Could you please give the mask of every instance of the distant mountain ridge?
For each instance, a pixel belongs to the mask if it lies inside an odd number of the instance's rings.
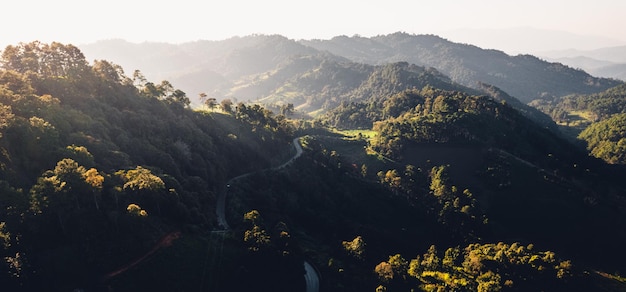
[[[569,58],[581,56],[585,56],[594,59],[607,61],[615,63],[626,63],[626,46],[612,46],[614,47],[609,47],[592,50],[577,50],[573,49],[567,50],[562,50],[546,51],[536,52],[537,55],[552,58]]]
[[[449,76],[452,80],[469,87],[477,87],[479,82],[493,84],[525,103],[538,99],[549,99],[577,92],[597,92],[619,84],[618,81],[594,77],[583,71],[570,68],[559,63],[550,63],[530,55],[509,56],[503,52],[495,50],[485,50],[472,45],[454,43],[434,35],[410,35],[403,32],[369,38],[340,36],[329,40],[300,41],[316,49],[329,51],[334,54],[343,56],[356,61],[378,64],[402,60],[422,66],[437,68],[441,72]]]
[[[466,28],[444,31],[442,31],[436,34],[458,43],[470,43],[483,48],[493,48],[504,51],[511,55],[524,54],[531,54],[535,55],[536,52],[568,49],[573,48],[577,48],[581,50],[593,50],[603,47],[610,47],[624,44],[623,40],[613,38],[594,34],[584,34],[574,33],[558,30],[543,29],[530,27],[497,28]]]
[[[306,75],[306,71],[317,67],[292,67],[292,75],[278,78],[277,73],[286,74],[286,66],[295,66],[287,63],[304,56],[312,56],[334,62],[353,62],[374,65],[404,62],[426,68],[435,68],[439,74],[449,76],[451,81],[467,87],[478,88],[481,83],[494,85],[524,103],[537,99],[549,99],[574,93],[595,93],[617,85],[619,81],[594,77],[581,70],[573,69],[558,63],[550,63],[530,55],[510,56],[500,51],[482,49],[476,46],[454,43],[433,35],[410,35],[403,32],[368,38],[339,36],[329,40],[305,40],[295,41],[279,35],[254,35],[243,37],[236,37],[221,41],[199,41],[177,45],[157,43],[134,44],[119,40],[103,41],[80,47],[88,59],[105,59],[120,65],[129,73],[138,68],[151,80],[165,79],[186,92],[194,104],[200,104],[196,97],[202,92],[218,99],[229,97],[241,99],[278,101],[276,93],[288,88],[290,92],[302,95],[308,89],[300,88],[290,78]],[[329,86],[345,86],[344,81]]]
[[[626,81],[626,46],[618,46],[614,47],[610,47],[593,50],[562,50],[537,52],[537,55],[542,56],[552,61],[562,63],[575,68],[580,68],[596,76],[601,77],[614,78]]]

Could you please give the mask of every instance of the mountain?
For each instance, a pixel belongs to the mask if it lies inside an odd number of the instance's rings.
[[[0,282],[6,291],[63,291],[78,290],[105,291],[112,285],[128,290],[130,286],[121,284],[112,276],[136,265],[137,261],[172,243],[186,229],[192,233],[215,228],[216,193],[223,188],[227,178],[272,165],[273,159],[289,149],[292,137],[287,124],[278,120],[269,112],[257,107],[239,108],[239,115],[191,111],[186,99],[170,86],[133,85],[133,81],[109,61],[97,61],[91,66],[77,47],[58,43],[46,44],[36,42],[8,47],[2,56],[0,80],[0,256],[4,259],[0,265]],[[201,238],[190,235],[188,243],[201,244],[202,248],[185,248],[185,252],[198,252],[206,247]],[[155,284],[144,283],[143,289],[154,290],[165,289]],[[203,258],[199,263],[187,262],[202,272]],[[205,277],[200,271],[193,281]]]
[[[617,63],[610,61],[596,59],[582,55],[577,55],[579,56],[573,57],[547,58],[553,62],[558,62],[574,68],[579,68],[588,72],[594,76],[618,79],[623,81],[626,80],[626,63]],[[584,51],[579,53],[584,54]]]
[[[406,62],[427,68],[433,68],[442,74],[450,77],[452,81],[471,88],[478,88],[479,83],[492,84],[526,104],[535,99],[548,99],[574,93],[589,93],[598,92],[618,84],[618,81],[592,77],[585,72],[567,67],[559,63],[549,63],[529,55],[510,56],[500,51],[482,49],[475,46],[451,42],[433,35],[413,35],[402,33],[397,33],[368,38],[339,36],[329,40],[293,40],[277,35],[254,35],[217,41],[200,41],[176,45],[152,43],[133,44],[118,40],[111,40],[80,46],[89,59],[106,59],[120,65],[127,71],[141,70],[144,75],[152,80],[166,79],[187,93],[196,107],[201,103],[196,97],[201,91],[219,100],[227,96],[254,100],[268,97],[268,82],[275,82],[270,87],[278,88],[277,80],[263,80],[287,65],[290,59],[308,56],[322,56],[334,61],[349,61],[371,65],[380,65],[399,62]],[[262,87],[258,87],[260,83],[265,83]],[[243,96],[237,97],[240,92]]]
[[[276,70],[269,74],[264,74],[265,78],[261,77],[242,88],[236,88],[229,93],[233,96],[251,97],[245,93],[261,94],[258,102],[269,104],[290,102],[308,112],[331,109],[342,102],[373,100],[381,99],[394,93],[410,88],[420,88],[430,84],[440,88],[466,90],[471,90],[453,82],[446,76],[431,68],[426,68],[402,62],[378,66],[374,66],[351,62],[336,62],[323,57],[319,58],[305,56],[293,59],[289,62],[278,66]],[[294,66],[301,69],[294,71]],[[306,62],[306,67],[301,67]]]
[[[580,56],[574,57],[549,58],[548,59],[552,62],[557,62],[562,63],[574,68],[580,68],[588,72],[602,68],[608,66],[613,65],[616,63],[608,61],[595,59],[590,57]]]
[[[620,45],[624,43],[623,41],[597,35],[577,34],[563,31],[542,29],[527,27],[516,27],[514,28],[498,28],[482,29],[470,28],[445,31],[440,31],[439,35],[455,42],[462,43],[470,43],[483,48],[501,50],[513,55],[518,54],[534,54],[538,52],[546,51],[567,50],[573,48],[577,48],[583,50],[594,50],[600,48]]]
[[[612,64],[614,65],[609,65],[592,70],[588,71],[591,72],[596,76],[600,76],[610,78],[615,78],[624,81],[626,81],[626,64]]]
[[[624,130],[624,115],[626,111],[626,85],[621,85],[599,93],[587,95],[572,95],[563,97],[553,104],[545,105],[542,110],[550,115],[568,132],[582,141],[589,151],[591,155],[603,159],[608,163],[619,164],[626,164],[624,144],[626,137]]]
[[[227,49],[237,67],[216,58],[212,78],[229,93],[262,92],[269,98],[276,95],[327,109],[315,119],[299,119],[286,113],[277,115],[257,103],[222,104],[220,109],[192,109],[186,95],[167,81],[159,82],[124,74],[121,67],[105,59],[89,63],[81,51],[73,45],[33,43],[7,47],[0,58],[0,257],[0,283],[8,291],[251,291],[303,291],[313,269],[323,291],[412,290],[589,290],[624,291],[624,254],[619,252],[626,241],[623,165],[608,165],[533,120],[531,110],[496,86],[482,83],[477,90],[458,84],[435,69],[402,61],[372,66],[321,52],[288,55],[257,42],[265,55],[275,52],[276,63],[257,59],[260,51]],[[287,40],[282,49],[295,52],[310,49]],[[344,132],[333,125],[362,127]],[[267,37],[270,43],[286,41],[282,38]],[[254,43],[257,38],[232,40]],[[175,56],[195,56],[177,51]]]
[[[561,62],[570,66],[583,69],[593,75],[596,76],[626,80],[626,46],[616,46],[612,47],[607,47],[591,50],[557,50],[537,52],[537,55],[554,61]]]
[[[346,197],[327,197],[323,194],[336,187],[355,184],[351,177],[375,179],[392,191],[394,197],[406,198],[408,204],[424,212],[425,218],[419,220],[404,214],[401,207],[396,207],[399,216],[405,217],[402,231],[389,230],[389,234],[377,234],[378,226],[396,226],[378,212],[372,212],[373,220],[361,219],[344,223],[351,239],[359,235],[375,249],[383,249],[398,237],[421,234],[438,234],[438,230],[450,231],[440,242],[429,241],[434,237],[424,235],[426,244],[418,237],[409,239],[414,245],[386,251],[377,259],[359,259],[370,262],[370,267],[397,256],[415,259],[415,246],[423,244],[422,251],[432,244],[438,248],[476,236],[487,242],[507,242],[513,239],[553,247],[561,254],[580,255],[579,260],[589,264],[597,260],[587,246],[604,246],[613,239],[611,229],[603,226],[601,217],[608,216],[624,225],[624,220],[619,218],[622,211],[610,211],[613,203],[623,208],[618,186],[613,184],[623,172],[623,168],[604,170],[601,162],[588,157],[585,151],[533,122],[505,103],[483,96],[426,87],[420,90],[407,90],[384,99],[381,104],[370,101],[343,103],[321,118],[332,126],[351,128],[371,124],[371,116],[379,120],[370,127],[351,132],[349,136],[329,137],[319,134],[306,140],[306,144],[319,159],[302,167],[320,167],[332,173],[323,178],[325,182],[307,183],[325,189],[320,193],[302,186],[297,193],[304,194],[308,205],[322,204],[327,212],[320,214],[309,211],[302,215],[281,205],[250,200],[250,204],[261,204],[261,212],[288,214],[290,219],[300,218],[315,232],[322,234],[327,230],[336,230],[332,222],[340,221],[337,214],[343,200],[354,200],[350,205],[356,216],[363,216],[369,205],[358,203],[372,198],[362,195],[364,191],[346,192],[355,195]],[[313,177],[309,172],[284,176],[287,182],[265,182],[261,177],[242,191],[242,195],[249,192],[255,193],[254,198],[273,197],[269,202],[288,202],[296,199],[288,195],[277,194],[271,186],[277,184],[298,185],[294,181],[305,181]],[[415,276],[433,286],[449,284],[444,278],[454,276],[454,269],[441,268],[435,272]],[[324,274],[341,283],[340,277],[352,277],[367,272],[351,265],[352,260],[344,258],[338,265],[347,271],[342,275],[326,267]],[[580,225],[587,231],[595,230],[594,235],[584,239],[579,236]],[[394,278],[381,285],[408,285]],[[604,258],[601,263],[619,266],[619,262]],[[337,260],[341,255],[330,250],[327,256]],[[610,188],[600,190],[600,176]],[[524,287],[525,280],[520,278],[515,287]],[[381,212],[389,207],[390,201],[380,205]],[[437,221],[439,229],[423,223]],[[626,234],[619,232],[614,235],[624,240]],[[544,286],[536,282],[527,287]],[[578,285],[590,285],[586,280]]]
[[[610,47],[606,47],[590,50],[578,50],[572,49],[564,50],[560,50],[540,51],[536,52],[536,55],[551,58],[570,58],[575,57],[582,56],[599,60],[607,61],[615,63],[626,63],[626,46],[612,46]]]
[[[404,61],[422,66],[433,67],[449,77],[454,81],[469,87],[475,87],[481,82],[494,85],[525,103],[538,99],[549,99],[573,93],[591,93],[601,91],[620,83],[617,81],[594,77],[580,70],[573,69],[558,63],[550,63],[530,55],[510,56],[500,51],[482,49],[472,45],[454,43],[434,35],[410,35],[403,32],[369,38],[340,36],[329,40],[321,40],[299,41],[306,45],[360,62],[375,64]]]
[[[318,54],[316,50],[306,47],[284,37],[276,35],[255,35],[244,37],[235,37],[221,41],[200,41],[176,45],[160,43],[145,43],[135,44],[120,40],[107,40],[81,46],[80,48],[89,59],[102,59],[109,60],[123,67],[127,71],[141,70],[142,74],[151,80],[161,80],[166,79],[176,86],[183,89],[193,100],[194,104],[198,104],[197,95],[202,92],[217,98],[222,99],[224,91],[228,91],[236,82],[243,80],[248,76],[272,70],[278,64],[294,55],[303,55]]]

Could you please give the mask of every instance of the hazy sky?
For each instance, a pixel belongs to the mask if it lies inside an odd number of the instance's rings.
[[[577,34],[601,36],[618,44],[626,44],[626,0],[526,0],[522,1],[504,0],[443,0],[429,1],[387,0],[383,1],[357,0],[324,0],[308,1],[286,0],[227,0],[209,1],[187,0],[165,1],[123,0],[5,0],[0,6],[2,13],[0,20],[0,47],[35,40],[46,42],[57,41],[78,45],[104,39],[119,38],[134,42],[157,41],[176,43],[205,39],[218,40],[257,33],[264,34],[280,34],[293,39],[330,38],[337,35],[355,35],[370,36],[401,31],[418,34],[428,33],[444,35],[448,32],[463,29],[503,29],[519,27],[529,27],[569,32]]]

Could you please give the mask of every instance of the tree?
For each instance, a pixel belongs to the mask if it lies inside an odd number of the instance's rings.
[[[431,245],[427,252],[423,255],[423,258],[421,264],[424,270],[428,270],[435,271],[438,269],[440,263],[440,259],[437,255],[437,251],[435,245]]]
[[[260,216],[260,212],[257,210],[252,210],[244,214],[244,221],[246,221],[250,222],[254,225],[255,225],[259,224],[261,219]]]
[[[434,195],[439,196],[445,195],[450,193],[450,187],[448,186],[449,182],[448,174],[448,170],[447,166],[436,166],[431,169],[430,176],[431,179],[430,188]]]
[[[12,112],[11,106],[5,105],[0,105],[0,130],[2,130],[9,125],[10,120],[13,119],[14,115]],[[0,139],[2,136],[2,132],[0,132]]]
[[[460,254],[460,250],[457,246],[456,248],[448,248],[445,252],[445,253],[444,257],[442,261],[442,265],[445,267],[450,268],[454,267],[455,264]]]
[[[419,278],[421,274],[422,269],[421,266],[421,262],[419,254],[415,259],[411,259],[407,273],[408,275],[413,277],[415,278]]]
[[[351,241],[343,241],[342,244],[345,250],[350,254],[359,259],[362,259],[363,253],[364,253],[366,244],[361,236],[357,236]]]
[[[129,214],[140,217],[147,217],[148,215],[149,214],[138,205],[136,204],[129,204],[126,209]]]
[[[217,103],[216,98],[207,98],[205,102],[205,104],[210,110],[214,110],[214,109],[217,105]]]
[[[477,292],[493,292],[502,290],[501,281],[501,276],[498,274],[491,271],[487,271],[487,272],[480,275],[475,279],[478,283]]]
[[[86,183],[90,185],[92,188],[92,192],[94,203],[95,206],[97,210],[99,210],[98,197],[101,191],[103,186],[104,178],[95,168],[90,168],[90,169],[86,171],[83,173],[83,177]]]
[[[270,243],[270,237],[266,230],[261,227],[260,225],[262,222],[260,214],[257,210],[252,210],[244,214],[244,221],[251,223],[252,227],[244,232],[244,240],[249,246],[249,250],[256,252],[269,245]]]
[[[186,93],[179,89],[175,89],[167,98],[167,99],[179,104],[183,106],[184,107],[189,107],[190,103],[191,103],[190,99],[186,96]]]
[[[249,249],[253,251],[258,251],[262,248],[270,244],[270,237],[268,233],[264,229],[257,225],[254,225],[251,229],[244,231],[244,242],[250,244]]]
[[[391,266],[395,275],[402,275],[403,277],[407,274],[408,263],[400,254],[396,254],[392,256],[389,256],[389,258],[388,262]]]
[[[135,167],[137,168],[120,173],[125,181],[123,188],[138,191],[136,190],[156,191],[161,190],[165,188],[165,184],[161,178],[155,175],[148,169],[144,168],[140,166]]]
[[[133,83],[136,87],[141,89],[142,88],[146,85],[147,81],[147,80],[140,70],[135,70],[133,73],[133,80],[132,78]]]
[[[399,175],[398,171],[395,169],[394,169],[387,171],[387,172],[385,176],[385,181],[394,189],[396,189],[400,187],[401,185],[401,179],[402,179]]]
[[[228,113],[232,113],[233,110],[232,105],[233,107],[233,102],[229,99],[223,99],[220,103],[220,105],[223,111]]]
[[[129,83],[133,82],[127,78],[124,74],[123,68],[119,65],[110,63],[110,62],[103,60],[95,60],[92,69],[96,76],[101,78],[107,81],[115,82],[119,82],[123,81]]]
[[[31,85],[28,81],[25,75],[11,70],[10,70],[0,72],[0,86],[5,88],[16,94],[25,95],[34,93],[34,90]]]
[[[65,234],[65,223],[68,218],[80,211],[83,205],[90,196],[85,195],[91,193],[94,201],[95,208],[99,210],[98,200],[97,195],[102,187],[104,179],[95,169],[86,170],[75,161],[68,158],[59,161],[54,169],[45,172],[38,178],[37,183],[30,189],[31,197],[31,210],[36,214],[51,212],[56,215],[61,228]]]
[[[375,267],[374,271],[382,282],[388,282],[394,278],[394,273],[392,265],[385,261],[382,262],[381,262]]]

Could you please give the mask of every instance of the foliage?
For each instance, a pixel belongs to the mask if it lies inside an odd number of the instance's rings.
[[[617,114],[605,120],[592,124],[579,134],[579,138],[587,142],[587,148],[590,152],[590,154],[607,162],[613,164],[626,164],[626,113]]]
[[[227,177],[270,164],[270,157],[280,153],[291,139],[291,126],[260,107],[252,107],[257,116],[246,110],[246,120],[223,114],[208,115],[188,109],[189,100],[184,93],[167,81],[151,83],[137,70],[130,79],[119,66],[99,59],[90,64],[75,46],[57,43],[47,44],[32,42],[6,47],[0,59],[0,182],[0,217],[4,223],[2,233],[11,235],[11,246],[1,254],[4,260],[0,265],[3,282],[9,290],[70,290],[80,287],[99,291],[105,283],[94,280],[144,254],[164,233],[176,230],[208,230],[214,226],[215,194]],[[5,280],[4,275],[8,270],[21,276]]]
[[[347,252],[357,258],[362,258],[365,251],[365,248],[366,244],[361,236],[357,236],[351,241],[344,241],[343,240],[342,245]]]
[[[575,111],[587,111],[592,114],[591,118],[594,122],[605,119],[615,114],[626,112],[626,84],[622,84],[598,93],[583,95],[569,95],[560,99],[551,106],[543,110],[550,113],[553,119],[565,122],[569,121],[568,113]]]
[[[303,259],[315,266],[325,289],[343,291],[434,289],[482,290],[575,287],[586,279],[576,268],[587,264],[619,271],[624,257],[614,252],[624,244],[623,221],[618,169],[586,162],[574,147],[527,117],[534,113],[520,113],[509,98],[495,88],[487,88],[489,97],[455,84],[433,69],[402,62],[377,66],[358,64],[325,55],[285,58],[266,42],[253,49],[243,45],[239,53],[256,67],[232,69],[231,76],[242,74],[267,91],[295,100],[276,104],[282,112],[277,115],[259,103],[229,102],[221,103],[222,111],[192,111],[184,93],[168,81],[150,82],[138,71],[128,78],[121,67],[103,60],[88,64],[72,46],[34,43],[11,47],[3,53],[0,80],[0,245],[2,283],[9,290],[165,290],[196,289],[234,291],[295,291],[303,288]],[[293,121],[305,104],[338,109],[318,120]],[[281,169],[270,168],[289,158],[294,132],[292,125],[297,125],[305,153]],[[562,261],[553,253],[518,244],[488,244],[517,238],[573,256],[572,261]],[[224,211],[232,229],[219,231],[215,218],[217,199],[226,199]],[[349,132],[351,137],[325,130],[323,125],[345,125],[376,130]],[[290,52],[294,43],[279,37],[267,37]],[[283,62],[281,66],[257,56],[270,52]],[[434,155],[439,151],[451,159],[442,162]],[[247,92],[244,83],[229,93]],[[468,160],[477,160],[472,167],[458,167]],[[260,44],[245,38],[232,42]],[[299,86],[306,86],[307,94],[299,95]],[[216,102],[220,92],[209,92]],[[140,264],[148,256],[150,265]]]
[[[162,179],[157,176],[153,175],[149,169],[146,169],[140,166],[134,169],[119,173],[122,177],[125,183],[124,182],[123,189],[138,190],[156,191],[164,189],[165,185]]]
[[[435,291],[442,289],[481,291],[500,291],[504,285],[514,289],[564,287],[567,283],[567,279],[573,275],[574,271],[570,261],[559,260],[553,252],[547,251],[543,252],[533,250],[531,246],[526,247],[517,243],[507,244],[501,242],[496,244],[485,244],[473,243],[463,248],[461,255],[458,248],[447,248],[442,265],[441,266],[436,248],[433,244],[422,257],[418,256],[407,265],[406,261],[402,261],[402,267],[410,267],[405,271],[410,278],[418,281],[405,281],[405,286],[417,285],[424,290]],[[387,282],[394,277],[381,278],[381,282]],[[399,254],[393,258],[402,258]]]

